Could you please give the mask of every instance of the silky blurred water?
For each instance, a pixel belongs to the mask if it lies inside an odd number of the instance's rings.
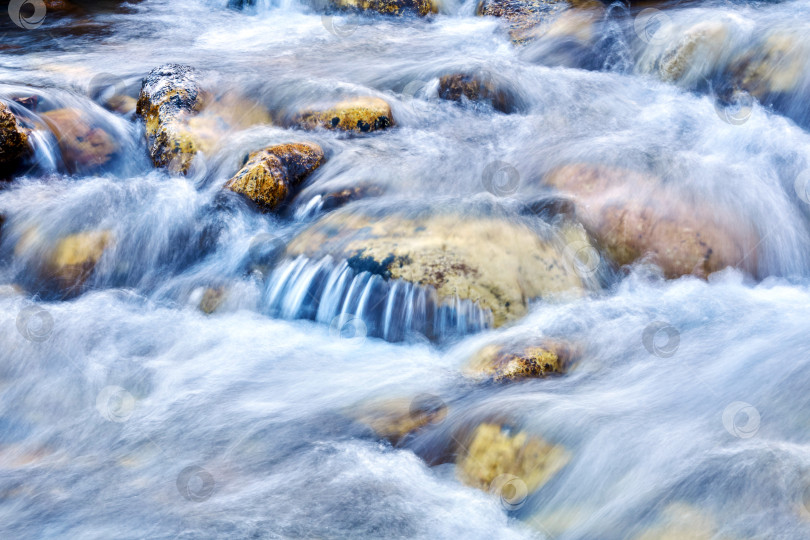
[[[0,98],[40,94],[42,109],[74,107],[85,111],[114,136],[122,150],[117,160],[96,174],[68,174],[54,140],[44,131],[35,136],[36,154],[23,175],[0,190],[0,213],[6,217],[0,241],[0,429],[0,538],[487,538],[632,539],[657,522],[668,504],[686,503],[713,517],[715,538],[798,539],[810,537],[810,338],[806,332],[810,310],[810,198],[802,179],[810,164],[807,94],[810,67],[805,54],[794,91],[751,103],[743,122],[729,122],[719,88],[729,61],[771,32],[789,29],[799,49],[810,46],[810,2],[754,3],[691,2],[666,8],[665,37],[641,40],[633,26],[640,9],[614,5],[597,21],[592,46],[546,37],[516,48],[495,19],[475,17],[475,2],[444,2],[438,15],[425,19],[333,14],[314,4],[260,1],[244,10],[227,9],[225,0],[146,0],[121,6],[111,3],[62,16],[50,13],[38,29],[18,29],[1,14]],[[496,331],[483,322],[431,342],[414,326],[389,334],[345,334],[295,301],[301,279],[274,293],[281,270],[259,272],[261,245],[289,240],[325,211],[317,209],[322,194],[362,184],[378,185],[383,193],[360,204],[374,206],[483,204],[512,209],[549,193],[540,178],[555,166],[576,160],[605,163],[654,172],[681,195],[732,215],[759,238],[753,275],[729,269],[704,280],[688,277],[666,282],[642,264],[604,280],[605,290],[562,303],[534,303],[527,317]],[[214,155],[200,156],[187,178],[152,169],[138,121],[103,109],[100,97],[109,87],[135,96],[146,72],[169,61],[202,69],[211,87],[248,96],[281,116],[312,102],[343,94],[377,95],[390,103],[398,127],[363,138],[261,125],[231,134]],[[499,415],[570,450],[573,460],[557,475],[516,509],[457,480],[451,464],[428,467],[462,425]],[[237,198],[222,195],[221,186],[256,148],[303,138],[321,144],[328,158],[282,214],[258,214]],[[501,385],[474,385],[460,371],[476,349],[499,340],[525,341],[540,336],[564,337],[585,348],[580,363],[564,377]],[[64,300],[38,286],[35,252],[15,253],[15,246],[35,226],[42,250],[66,234],[88,229],[109,229],[117,240],[99,262],[83,294]],[[448,406],[447,418],[395,449],[346,414],[363,401],[426,394],[438,396]],[[698,56],[700,68],[676,83],[656,77],[658,59],[695,22],[727,21],[724,54]],[[513,114],[440,100],[435,94],[441,74],[482,69],[510,90],[517,108]],[[491,194],[481,176],[495,160],[511,165],[520,175],[516,192]],[[209,317],[196,308],[205,287],[222,285],[230,290],[223,308]],[[36,124],[40,114],[14,105],[14,111]],[[9,284],[39,293],[18,293]]]

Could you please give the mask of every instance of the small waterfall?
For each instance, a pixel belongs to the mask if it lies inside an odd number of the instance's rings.
[[[304,318],[340,327],[350,324],[361,327],[363,335],[382,338],[388,341],[402,341],[417,333],[436,340],[477,332],[493,325],[491,311],[483,309],[470,300],[462,300],[457,297],[440,299],[434,287],[417,285],[401,280],[384,280],[381,276],[365,272],[357,273],[344,261],[338,264],[329,256],[317,261],[301,256],[295,259],[282,262],[269,276],[263,302],[264,309],[275,317],[290,319]]]

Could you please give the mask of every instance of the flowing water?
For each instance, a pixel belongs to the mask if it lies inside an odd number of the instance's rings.
[[[475,17],[475,2],[447,1],[428,19],[336,14],[297,0],[259,1],[238,11],[222,0],[145,0],[136,3],[86,2],[84,11],[47,15],[39,27],[23,30],[0,15],[0,97],[35,126],[42,110],[69,106],[84,111],[114,136],[122,150],[115,161],[94,174],[70,173],[51,133],[34,131],[35,154],[23,174],[0,190],[0,211],[6,218],[0,243],[0,284],[17,284],[33,294],[0,290],[0,538],[486,538],[631,539],[658,522],[672,503],[698,508],[713,522],[705,538],[801,539],[810,537],[810,207],[805,169],[809,168],[810,1],[660,3],[662,33],[638,34],[639,7],[610,5],[594,26],[593,46],[548,36],[515,48],[494,18]],[[751,273],[728,269],[703,280],[692,277],[666,281],[643,264],[604,278],[603,289],[578,300],[533,304],[526,318],[494,330],[490,313],[465,300],[439,301],[434,290],[355,271],[339,260],[284,259],[274,267],[262,266],[279,241],[286,242],[325,212],[323,193],[370,182],[384,188],[384,195],[362,202],[368,206],[473,202],[510,207],[548,194],[540,178],[555,165],[579,159],[653,171],[684,195],[728,212],[759,237]],[[329,157],[282,214],[263,214],[219,193],[249,151],[292,138],[284,127],[261,125],[232,133],[216,153],[197,158],[188,177],[172,176],[150,165],[141,123],[100,106],[110,91],[136,96],[145,73],[169,61],[196,66],[221,92],[238,92],[277,112],[343,93],[380,96],[390,103],[398,126],[369,137],[349,138],[325,131],[306,133]],[[462,484],[448,463],[432,466],[459,425],[497,414],[568,448],[572,460],[556,477],[517,505]],[[542,335],[562,336],[584,346],[582,360],[567,376],[503,385],[473,385],[459,374],[472,352],[497,340],[524,340]],[[81,294],[63,300],[36,281],[36,253],[60,236],[87,229],[108,229],[116,236]],[[725,99],[723,81],[733,57],[780,31],[792,35],[789,86],[743,102]],[[395,449],[346,414],[366,399],[434,395],[447,405],[447,417]],[[474,69],[486,71],[513,94],[515,111],[505,115],[485,105],[460,105],[435,97],[441,74]],[[684,77],[662,81],[656,74],[667,52],[696,23],[722,24],[720,53],[699,50]],[[482,182],[483,171],[493,162],[509,163],[519,174],[518,187],[505,195]],[[224,306],[210,317],[197,308],[203,289],[220,284],[230,287]],[[14,248],[34,226],[38,248],[20,254]],[[8,100],[33,94],[41,96],[36,112]]]

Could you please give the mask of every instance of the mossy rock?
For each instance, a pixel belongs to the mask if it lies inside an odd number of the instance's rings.
[[[548,230],[545,238],[523,223],[491,215],[465,215],[452,211],[437,211],[415,216],[395,212],[379,215],[350,212],[351,206],[326,215],[296,237],[288,246],[287,256],[306,255],[314,259],[329,255],[336,260],[345,260],[357,271],[369,271],[388,279],[400,279],[416,284],[435,287],[440,298],[457,298],[475,301],[481,308],[492,310],[494,326],[498,326],[526,315],[530,299],[572,295],[581,296],[585,287],[594,287],[593,280],[581,276],[566,250],[567,242],[588,242],[587,237],[581,227],[569,225],[562,229]]]
[[[119,146],[108,132],[94,123],[93,119],[82,111],[77,109],[63,108],[42,113],[41,117],[57,140],[65,166],[72,172],[93,170],[108,164],[119,150]]]
[[[572,164],[556,168],[545,176],[545,183],[564,192],[575,202],[577,215],[614,261],[620,265],[630,264],[643,258],[657,264],[668,278],[691,274],[702,277],[727,267],[737,267],[755,275],[757,266],[756,247],[759,242],[752,223],[746,222],[738,216],[685,195],[655,176],[613,166],[586,164]]]
[[[373,97],[357,97],[338,102],[333,105],[322,108],[310,108],[301,112],[294,117],[293,123],[299,127],[310,130],[320,128],[356,133],[366,133],[385,129],[395,125],[390,106],[385,100]]]
[[[506,89],[499,87],[490,76],[480,73],[459,73],[441,76],[439,83],[439,98],[459,102],[464,98],[470,101],[488,103],[496,110],[506,113],[512,112],[515,107],[515,100]]]
[[[198,72],[189,66],[170,64],[153,69],[143,81],[135,113],[144,120],[146,137],[151,159],[157,167],[163,167],[174,173],[187,174],[194,158],[199,152],[211,153],[230,131],[241,129],[257,124],[270,124],[271,120],[266,110],[259,104],[230,92],[217,96],[202,89]]]
[[[461,481],[470,486],[486,491],[499,491],[503,486],[497,481],[504,478],[516,478],[524,485],[529,494],[543,486],[571,460],[570,454],[564,447],[550,443],[539,437],[523,431],[514,433],[508,428],[498,423],[481,423],[476,427],[468,441],[464,442],[456,460],[457,475]]]
[[[402,15],[406,13],[412,13],[421,16],[425,16],[429,14],[438,12],[438,6],[431,0],[331,0],[333,5],[338,8],[343,10],[358,11],[371,11],[388,15]]]
[[[17,118],[6,104],[0,101],[0,179],[17,167],[22,159],[30,153],[30,148],[28,138],[28,131],[20,125]]]
[[[248,161],[237,174],[226,183],[225,188],[245,196],[263,210],[268,211],[275,209],[289,196],[290,192],[324,162],[324,152],[316,143],[290,143],[273,146],[250,154]]]
[[[521,380],[529,378],[543,378],[566,373],[577,359],[580,353],[579,348],[559,340],[543,340],[534,345],[524,346],[497,344],[487,345],[478,351],[471,359],[464,371],[466,375],[477,379],[490,380],[497,382],[504,382]]]

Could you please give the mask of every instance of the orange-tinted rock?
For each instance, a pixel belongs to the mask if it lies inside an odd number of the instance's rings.
[[[77,109],[69,109],[65,108],[49,111],[42,114],[42,118],[58,141],[63,160],[70,171],[89,170],[107,164],[118,150],[118,146],[111,135],[102,128],[94,125],[92,119],[85,113]]]
[[[629,264],[645,257],[659,266],[668,278],[691,274],[703,277],[729,266],[755,273],[757,237],[752,224],[699,200],[691,199],[671,186],[666,185],[657,177],[611,166],[584,164],[574,164],[560,167],[550,172],[545,179],[546,183],[568,194],[575,201],[577,215],[606,250],[612,259],[620,265]]]

